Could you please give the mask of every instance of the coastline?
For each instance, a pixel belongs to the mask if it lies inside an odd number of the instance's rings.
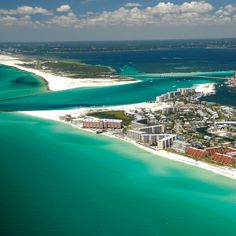
[[[43,79],[47,84],[49,91],[59,91],[73,89],[77,88],[96,87],[115,86],[129,84],[142,82],[140,80],[128,81],[114,81],[113,79],[95,78],[74,79],[67,77],[54,75],[52,74],[35,69],[29,68],[22,66],[24,62],[19,59],[18,57],[1,54],[0,55],[0,64],[3,65],[17,68],[17,69],[25,71],[36,75]],[[204,84],[197,84],[193,85],[193,88],[195,88],[197,92],[201,92],[205,94],[214,93],[215,93],[216,85],[215,83],[208,83]]]
[[[6,55],[0,54],[0,64],[7,66],[15,67],[15,68],[28,72],[32,73],[40,77],[45,81],[47,82],[48,89],[51,91],[59,91],[73,89],[77,88],[94,87],[115,86],[119,85],[123,85],[132,83],[136,83],[140,82],[139,80],[131,81],[115,81],[114,79],[94,78],[86,78],[80,79],[82,78],[74,79],[68,77],[60,76],[59,76],[48,73],[35,69],[29,68],[22,66],[24,62],[20,60],[20,58],[13,56]]]
[[[135,142],[135,141],[129,139],[125,139],[121,138],[109,133],[104,133],[100,135],[103,135],[112,138],[117,139],[124,142],[127,142],[133,145],[157,156],[161,158],[165,158],[169,160],[176,161],[182,163],[200,168],[213,173],[216,174],[236,180],[236,169],[235,169],[228,167],[222,167],[211,164],[201,161],[192,159],[183,155],[179,154],[172,153],[164,150],[157,150],[150,148],[147,147]],[[70,123],[61,121],[58,116],[64,115],[69,113],[75,115],[80,115],[84,113],[89,109],[87,108],[81,108],[79,109],[65,110],[43,111],[23,111],[18,113],[35,117],[54,121],[69,125],[85,132],[89,132],[95,134],[95,132],[89,129],[84,129],[80,127]],[[111,107],[108,109],[117,109],[117,107]],[[130,107],[131,105],[126,105]]]
[[[69,89],[86,87],[109,86],[141,82],[139,81],[127,81],[119,82],[110,80],[100,79],[72,79],[67,77],[57,76],[37,70],[24,67],[17,64],[24,63],[16,57],[8,56],[4,55],[0,55],[0,63],[7,66],[11,66],[34,74],[39,76],[47,82],[50,90],[55,91],[65,90]],[[103,135],[118,139],[122,141],[127,142],[136,146],[148,152],[153,154],[167,159],[176,161],[201,168],[212,172],[229,178],[236,179],[236,170],[228,167],[220,167],[216,166],[200,161],[195,160],[182,155],[178,154],[171,153],[163,150],[155,150],[151,148],[146,147],[131,140],[123,139],[111,134],[103,134]],[[63,122],[58,117],[69,113],[73,115],[80,115],[84,112],[85,113],[90,110],[102,109],[98,107],[99,108],[85,108],[66,110],[32,111],[19,111],[19,113],[44,119],[48,119],[70,125],[78,129],[89,132],[95,133],[91,130],[83,129],[75,125]],[[101,108],[105,110],[119,109],[126,110],[126,109],[139,108],[160,109],[167,105],[162,105],[154,103],[138,103],[140,104],[125,105],[106,107]],[[197,84],[193,86],[199,92],[203,92],[204,94],[211,93],[215,93],[215,83],[210,83],[206,84]]]
[[[205,94],[205,95],[210,94],[214,94],[216,90],[216,83],[209,83],[205,84],[197,84],[192,87],[195,88],[196,93],[197,92],[201,92]]]

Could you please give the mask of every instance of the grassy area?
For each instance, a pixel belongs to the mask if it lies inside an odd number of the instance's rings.
[[[31,58],[30,60],[26,61],[24,61],[28,63],[24,63],[23,66],[40,70],[42,70],[49,73],[53,73],[53,74],[66,76],[72,78],[109,78],[117,80],[128,81],[134,80],[132,78],[120,76],[111,68],[107,66],[89,64],[83,63],[79,61],[73,60],[69,60],[54,58]]]
[[[110,76],[114,73],[113,72],[109,67],[94,65],[87,64],[76,61],[70,60],[44,59],[38,59],[33,62],[28,64],[23,65],[26,66],[34,68],[52,72],[56,74],[58,74],[62,73],[67,75],[72,78],[78,78],[76,77],[83,78],[88,78],[105,77]]]
[[[125,126],[129,126],[131,122],[133,119],[132,117],[128,116],[122,111],[106,111],[102,112],[96,112],[90,113],[87,115],[102,119],[119,119],[123,120],[124,127]]]

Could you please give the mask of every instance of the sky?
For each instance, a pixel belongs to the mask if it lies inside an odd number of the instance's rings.
[[[236,37],[236,0],[169,0],[165,1],[151,0],[49,0],[0,0],[0,41],[4,42],[39,41],[87,41],[110,40],[142,40],[165,39],[217,38],[227,38]]]

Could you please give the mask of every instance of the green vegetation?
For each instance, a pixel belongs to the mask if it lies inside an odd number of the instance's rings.
[[[113,72],[109,67],[94,65],[85,64],[77,61],[69,60],[46,59],[45,59],[39,59],[35,60],[31,63],[24,64],[24,66],[31,67],[36,69],[40,69],[45,71],[49,71],[54,73],[57,74],[63,73],[72,78],[88,78],[105,77],[110,76],[114,73]]]
[[[65,60],[54,58],[33,58],[29,61],[25,61],[27,62],[23,64],[23,66],[40,70],[58,75],[61,75],[72,78],[110,78],[118,80],[123,80],[128,81],[133,80],[132,78],[124,77],[119,76],[112,68],[106,66],[87,64],[74,60]]]
[[[132,117],[128,116],[122,111],[106,111],[102,112],[96,112],[90,113],[87,115],[102,119],[119,119],[123,120],[124,127],[125,126],[129,126],[131,122],[133,119]]]
[[[223,112],[218,112],[219,118],[217,119],[218,121],[225,120],[225,116]]]

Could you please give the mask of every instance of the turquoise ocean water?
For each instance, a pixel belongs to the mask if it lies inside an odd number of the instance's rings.
[[[34,75],[17,69],[16,68],[0,65],[0,100],[9,99],[13,98],[26,96],[33,95],[45,92],[47,91],[46,84],[46,82]]]
[[[177,88],[190,87],[195,84],[208,83],[216,83],[221,84],[225,81],[222,78],[228,77],[233,75],[234,71],[230,70],[229,71],[205,73],[193,73],[171,74],[148,74],[142,73],[129,66],[121,68],[121,75],[129,75],[141,82],[117,86],[95,88],[82,88],[56,92],[51,93],[47,92],[31,96],[24,96],[20,98],[2,100],[0,104],[0,109],[5,111],[26,110],[36,110],[59,109],[73,107],[80,107],[112,105],[118,105],[136,103],[155,100],[156,96],[160,95],[169,91],[175,91]]]
[[[62,124],[24,116],[13,113],[1,113],[0,117],[1,121],[0,125],[1,131],[0,139],[1,145],[0,172],[1,200],[0,223],[1,235],[53,235],[58,236],[63,235],[138,235],[142,236],[153,235],[174,236],[223,235],[228,236],[235,235],[236,201],[236,192],[235,181],[213,174],[203,170],[159,158],[126,143],[111,139],[82,132]]]
[[[198,236],[218,235],[235,236],[236,210],[236,186],[235,181],[196,168],[157,157],[124,142],[80,131],[67,125],[22,115],[16,112],[5,112],[12,111],[46,109],[124,104],[147,101],[164,92],[174,90],[179,87],[187,87],[197,83],[213,82],[222,83],[222,80],[209,78],[213,76],[226,77],[232,74],[231,70],[220,73],[208,73],[206,78],[192,77],[188,74],[166,78],[150,75],[140,76],[140,72],[131,67],[122,67],[122,74],[128,74],[132,73],[143,82],[115,87],[75,89],[61,92],[47,93],[45,82],[37,76],[8,67],[0,67],[0,111],[0,146],[1,150],[0,159],[0,180],[1,194],[0,229],[1,235],[34,236],[40,235],[71,236],[121,236]]]

